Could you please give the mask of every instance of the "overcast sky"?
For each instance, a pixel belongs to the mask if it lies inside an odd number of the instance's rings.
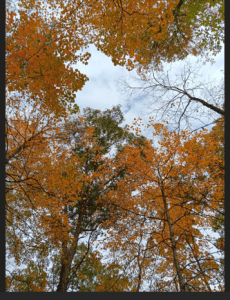
[[[91,54],[88,65],[84,65],[80,63],[76,65],[76,68],[89,77],[89,81],[85,85],[82,90],[76,93],[76,102],[79,106],[81,110],[86,107],[103,110],[110,108],[115,105],[121,104],[123,108],[121,108],[125,118],[124,124],[131,124],[134,118],[142,117],[145,122],[149,119],[149,115],[144,114],[149,111],[148,110],[145,104],[147,99],[136,98],[127,101],[127,96],[121,93],[122,86],[117,82],[124,77],[128,77],[131,75],[136,77],[137,75],[135,70],[131,71],[127,71],[125,67],[119,66],[114,66],[111,60],[111,58],[100,52],[99,52],[92,44],[88,50]],[[204,78],[208,76],[212,78],[220,79],[223,74],[220,70],[224,70],[224,49],[215,58],[214,56],[215,62],[212,66],[209,62],[201,69],[203,75],[204,73]],[[175,62],[172,67],[178,68],[185,62]],[[190,56],[189,59],[195,62],[198,59]],[[129,83],[133,82],[130,78]]]

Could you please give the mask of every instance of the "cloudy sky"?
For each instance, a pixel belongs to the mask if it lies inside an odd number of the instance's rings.
[[[146,105],[148,99],[138,97],[130,99],[127,99],[127,94],[122,94],[122,85],[117,81],[121,81],[125,76],[129,83],[134,83],[133,79],[127,79],[131,76],[137,77],[136,71],[127,71],[125,67],[119,66],[114,66],[111,60],[111,58],[100,52],[92,45],[88,50],[91,54],[91,57],[87,66],[80,63],[75,66],[77,68],[84,74],[85,74],[89,77],[89,81],[85,85],[82,90],[76,94],[76,102],[79,106],[81,110],[86,107],[103,110],[109,108],[115,105],[121,104],[123,108],[121,108],[125,118],[124,124],[131,124],[134,118],[141,117],[145,123],[149,118],[148,110]],[[224,70],[224,49],[215,57],[213,57],[216,63],[212,64],[208,63],[202,67],[203,79],[212,78],[220,79],[223,74],[220,70]],[[173,67],[177,69],[183,66],[184,62],[174,62]],[[198,59],[190,56],[189,59],[194,62]]]

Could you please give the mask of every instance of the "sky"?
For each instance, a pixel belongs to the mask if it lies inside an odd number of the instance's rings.
[[[146,105],[148,100],[147,98],[139,97],[134,97],[131,99],[127,99],[128,95],[123,93],[122,92],[122,86],[119,82],[125,77],[130,84],[135,83],[129,76],[137,77],[136,70],[129,71],[123,66],[114,66],[110,57],[97,50],[95,46],[91,45],[87,50],[87,51],[91,53],[91,57],[89,60],[88,65],[84,65],[79,63],[73,67],[77,69],[84,74],[88,76],[89,80],[85,85],[82,90],[76,93],[76,102],[82,111],[83,108],[89,107],[95,109],[105,110],[119,104],[122,105],[121,109],[125,118],[124,124],[131,124],[134,118],[142,117],[144,124],[149,120],[149,116],[154,116],[148,113],[150,112]],[[213,57],[215,61],[212,65],[208,63],[201,68],[202,75],[201,80],[204,80],[208,78],[219,80],[223,74],[220,70],[224,70],[224,48],[216,57]],[[186,61],[172,63],[173,69],[178,70]],[[189,55],[188,59],[195,62],[198,59]]]

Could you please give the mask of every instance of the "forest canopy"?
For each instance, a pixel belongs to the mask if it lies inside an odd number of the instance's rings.
[[[220,52],[224,44],[224,0],[203,0],[199,1],[181,0],[28,0],[6,0],[5,68],[6,103],[5,124],[5,174],[6,292],[144,292],[225,292],[225,231],[224,176],[225,172],[224,131],[225,112],[223,83],[199,82],[197,66],[187,64],[177,79],[164,70],[164,64],[182,61],[191,56],[208,61]],[[126,126],[121,104],[105,109],[87,107],[80,109],[75,97],[84,87],[89,78],[77,69],[77,62],[87,65],[91,55],[87,49],[93,44],[100,51],[111,58],[114,65],[124,66],[128,70],[135,70],[142,86],[134,87],[123,81],[125,89],[131,92],[138,90],[153,96],[149,121],[145,125],[140,115]],[[192,120],[200,118],[203,123],[199,128],[193,128]],[[151,133],[151,138],[147,137],[146,131]],[[113,102],[112,96],[108,101]]]

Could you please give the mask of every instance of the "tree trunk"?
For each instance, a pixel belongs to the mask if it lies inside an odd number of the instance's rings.
[[[74,256],[75,255],[78,242],[81,228],[81,224],[83,219],[83,213],[84,212],[80,211],[78,221],[74,235],[74,240],[69,250],[68,251],[67,246],[63,245],[63,253],[61,270],[60,274],[60,278],[59,283],[57,288],[57,292],[66,292],[67,290],[69,280],[69,276],[71,268],[71,266]]]
[[[172,231],[172,226],[170,217],[168,209],[168,206],[164,192],[163,187],[161,189],[164,205],[165,211],[170,233],[170,238],[172,246],[174,263],[176,270],[179,282],[181,292],[185,292],[185,284],[183,279],[182,272],[180,268],[179,261],[177,253],[176,244],[173,229]]]
[[[191,96],[190,94],[185,91],[182,92],[186,95],[187,95],[190,100],[193,100],[197,102],[201,103],[205,106],[214,111],[224,116],[225,116],[225,111],[205,101],[199,98]]]

